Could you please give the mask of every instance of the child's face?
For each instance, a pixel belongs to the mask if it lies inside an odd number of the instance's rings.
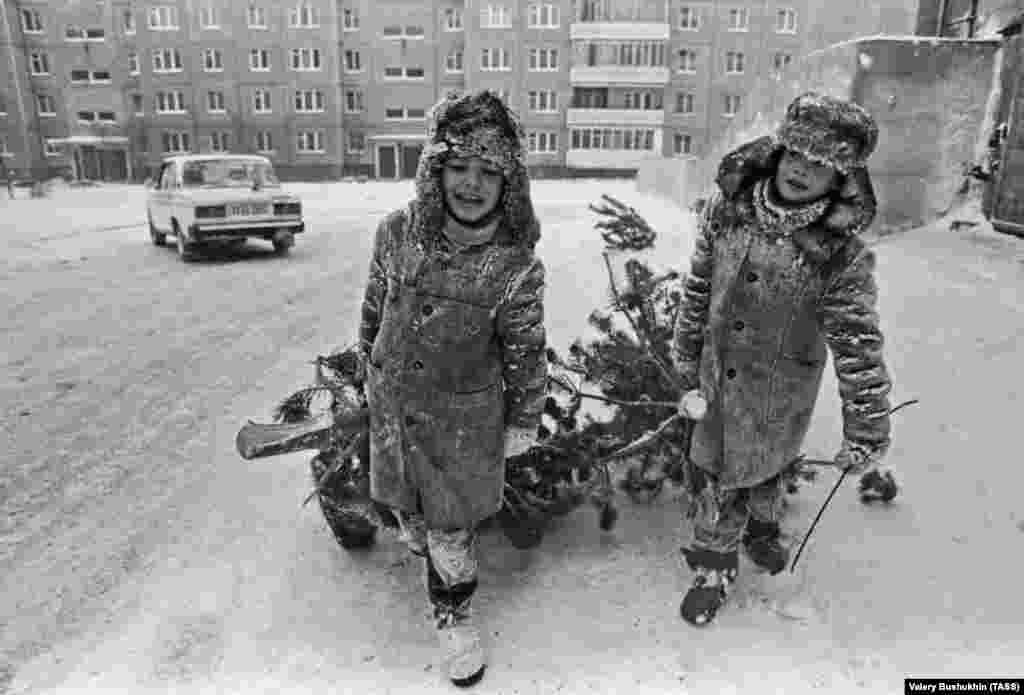
[[[802,203],[814,201],[829,193],[837,183],[837,171],[830,166],[810,161],[800,153],[787,149],[783,154],[776,173],[775,182],[777,191],[785,201],[793,203]]]
[[[481,158],[461,158],[455,157],[446,162],[442,171],[442,185],[447,205],[457,218],[469,222],[476,222],[487,216],[498,204],[503,189],[503,175],[501,169]]]

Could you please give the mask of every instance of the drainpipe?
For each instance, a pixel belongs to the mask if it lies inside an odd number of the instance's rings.
[[[942,37],[946,22],[949,8],[948,5],[948,0],[940,0],[939,14],[937,20],[936,37]]]

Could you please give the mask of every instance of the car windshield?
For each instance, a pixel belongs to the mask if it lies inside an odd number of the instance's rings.
[[[183,167],[183,182],[185,186],[196,187],[252,187],[255,183],[261,186],[275,185],[279,182],[270,163],[256,160],[232,159],[215,159],[213,160],[189,161]]]

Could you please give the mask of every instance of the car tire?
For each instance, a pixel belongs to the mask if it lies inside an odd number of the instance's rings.
[[[271,239],[276,255],[284,256],[288,254],[292,246],[294,246],[294,236],[290,233],[278,235]]]
[[[186,241],[177,221],[175,219],[172,223],[172,228],[175,234],[177,249],[179,255],[182,261],[187,262],[193,262],[196,258],[195,245],[191,244]]]
[[[153,222],[151,216],[147,213],[147,218],[149,233],[152,243],[156,246],[161,247],[166,245],[166,235],[159,232]]]

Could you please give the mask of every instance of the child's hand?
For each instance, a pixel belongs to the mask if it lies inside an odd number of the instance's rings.
[[[516,457],[530,449],[536,443],[536,431],[531,428],[509,427],[505,430],[504,447],[504,457],[507,459]]]
[[[882,457],[872,449],[844,440],[840,450],[834,458],[834,465],[842,471],[847,471],[851,474],[860,475],[878,466]]]
[[[686,392],[682,397],[678,405],[678,411],[685,418],[696,421],[702,420],[706,416],[707,410],[707,401],[704,395],[698,390],[694,389]]]

